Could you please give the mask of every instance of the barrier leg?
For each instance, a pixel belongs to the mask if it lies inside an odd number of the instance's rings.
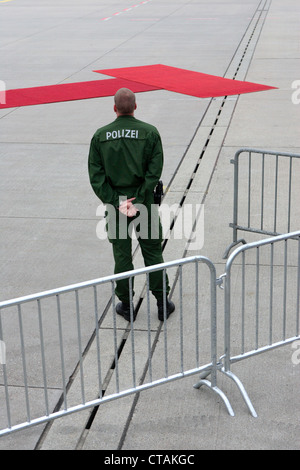
[[[234,417],[234,413],[230,403],[227,397],[224,393],[223,391],[216,386],[216,371],[212,371],[211,369],[207,369],[200,373],[200,379],[193,387],[196,389],[200,389],[200,387],[204,385],[213,391],[222,398],[223,402],[224,402],[228,412],[230,416]],[[214,372],[212,379],[213,383],[205,379],[213,372]]]
[[[230,416],[234,417],[234,412],[229,401],[227,397],[222,391],[221,389],[220,389],[216,386],[212,386],[211,382],[207,380],[203,379],[198,382],[198,383],[194,385],[194,388],[198,389],[202,386],[204,385],[206,386],[220,396],[225,404],[225,405]]]
[[[223,373],[234,381],[239,389],[246,404],[252,416],[255,418],[258,416],[244,387],[242,383],[238,377],[230,371],[226,371],[223,367],[221,370]]]

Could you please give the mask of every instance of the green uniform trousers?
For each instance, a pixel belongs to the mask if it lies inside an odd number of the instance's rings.
[[[146,267],[162,263],[164,262],[162,252],[162,230],[156,205],[153,212],[148,208],[146,217],[141,217],[141,211],[137,216],[130,218],[120,213],[117,209],[112,212],[108,210],[107,224],[108,236],[109,240],[112,244],[115,263],[114,273],[117,274],[124,272],[134,270],[132,255],[132,230],[134,229],[140,246],[144,261]],[[164,290],[168,294],[170,290],[168,278],[166,273],[164,282],[164,272],[161,270],[149,274],[149,288],[157,300],[162,299]],[[117,281],[115,292],[119,299],[126,304],[130,304],[130,294],[129,279]],[[132,293],[134,296],[134,279],[132,279]],[[111,218],[114,214],[114,220]],[[119,228],[122,224],[122,229]],[[144,223],[146,219],[146,226]]]

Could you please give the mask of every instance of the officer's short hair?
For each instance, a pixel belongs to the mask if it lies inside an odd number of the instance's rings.
[[[130,89],[124,88],[120,88],[116,93],[114,97],[114,99],[116,107],[121,114],[131,114],[134,112],[135,108],[136,98],[135,100],[135,95]]]

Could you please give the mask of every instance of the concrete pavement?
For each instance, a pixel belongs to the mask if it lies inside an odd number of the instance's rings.
[[[245,146],[300,153],[298,126],[300,106],[292,101],[292,83],[296,80],[300,62],[298,25],[299,7],[296,0],[197,2],[151,0],[116,16],[129,5],[124,2],[71,2],[44,3],[38,7],[31,1],[14,0],[1,6],[1,35],[2,73],[7,89],[97,79],[91,70],[158,63],[279,87],[267,92],[203,100],[163,91],[139,94],[137,117],[154,123],[161,132],[165,150],[164,183],[169,186],[165,201],[171,204],[187,197],[186,202],[205,204],[204,244],[199,254],[206,256],[215,263],[218,276],[224,272],[223,252],[232,240],[232,213],[233,169],[230,161],[237,149]],[[97,201],[90,188],[86,170],[86,162],[90,138],[96,128],[113,119],[112,97],[92,100],[1,110],[1,219],[2,245],[1,300],[111,274],[112,256],[109,244],[98,240],[95,234]],[[59,449],[148,450],[257,449],[299,449],[299,405],[300,365],[292,363],[293,348],[289,345],[237,364],[234,370],[245,384],[259,415],[257,419],[251,417],[236,389],[221,375],[218,385],[226,391],[235,408],[236,417],[229,417],[223,403],[208,391],[194,389],[195,378],[191,377],[141,393],[137,400],[132,396],[106,404],[97,412],[90,427],[86,426],[90,412],[82,412],[55,421],[45,431],[42,425],[0,438],[0,449]],[[164,251],[166,261],[195,254],[186,244],[186,240],[169,240]],[[51,373],[51,406],[55,405],[61,392],[54,369]],[[77,358],[71,353],[75,332],[71,328],[67,335],[69,370],[73,370]],[[136,324],[138,344],[142,347],[146,321],[139,317]],[[40,379],[31,373],[31,383],[37,402],[42,394]],[[83,326],[83,339],[88,342],[93,324],[87,320]],[[175,339],[177,317],[173,315],[167,323]],[[218,293],[218,317],[223,316],[223,294]],[[69,393],[76,400],[79,385],[75,378]],[[18,398],[18,369],[13,378],[14,392]],[[128,368],[126,348],[122,355],[125,376]],[[107,317],[104,331],[110,332],[113,320]],[[188,287],[185,302],[193,302],[193,294]],[[18,414],[22,417],[24,404],[20,394]],[[222,328],[219,329],[219,343],[222,350]],[[137,253],[136,268],[143,265]],[[120,335],[124,332],[125,324],[119,324]],[[185,191],[192,178],[191,190]]]

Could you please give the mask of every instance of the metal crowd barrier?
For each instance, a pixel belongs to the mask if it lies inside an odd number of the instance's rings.
[[[243,245],[234,251],[227,260],[225,280],[225,353],[221,360],[225,364],[221,371],[235,381],[252,415],[257,416],[252,404],[243,385],[236,375],[231,372],[231,364],[290,343],[300,338],[300,330],[299,326],[300,310],[300,231],[295,232]]]
[[[234,414],[226,396],[217,386],[216,301],[216,287],[218,283],[214,264],[205,257],[195,256],[154,266],[48,291],[0,303],[0,343],[6,346],[6,358],[2,358],[2,374],[0,364],[0,436],[92,407],[159,385],[209,370],[212,380],[203,382],[223,399],[229,413]],[[169,322],[158,322],[156,301],[151,305],[149,289],[149,274],[160,269],[166,275],[172,268],[176,270],[177,281],[171,295],[176,298],[176,313],[172,324],[173,332],[169,334]],[[131,320],[129,324],[115,312],[116,301],[114,291],[115,281],[128,278],[131,297]],[[139,311],[134,324],[133,285],[133,280],[141,276],[145,278],[144,298],[140,298],[138,304]],[[94,330],[87,347],[82,325],[92,320]]]
[[[197,256],[182,259],[16,299],[0,302],[0,404],[0,436],[90,408],[96,409],[101,404],[199,373],[201,379],[193,386],[197,389],[205,385],[221,397],[230,415],[235,416],[226,394],[216,385],[219,370],[236,383],[252,415],[257,415],[243,384],[231,370],[232,364],[299,339],[300,289],[300,230],[244,245],[236,249],[227,260],[225,273],[217,279],[215,265],[207,257]],[[165,279],[174,268],[176,281],[170,296],[175,300],[176,308],[172,321],[158,322],[156,301],[150,299],[149,278],[151,272],[161,270]],[[116,314],[115,281],[128,278],[131,298],[131,319],[128,323]],[[217,311],[216,290],[224,282],[225,300],[224,355],[217,359]],[[144,287],[136,305],[133,304],[133,285],[140,278]],[[93,334],[87,335],[83,326],[90,321],[93,326]]]
[[[299,206],[300,194],[299,178],[300,172],[300,154],[287,153],[249,148],[242,148],[236,152],[235,157],[231,162],[234,166],[234,189],[233,212],[233,222],[229,224],[233,229],[233,241],[226,250],[224,254],[224,260],[228,257],[230,250],[239,243],[246,243],[245,238],[238,239],[238,231],[243,231],[273,236],[294,231],[299,228],[300,210]],[[240,205],[248,209],[242,211]]]

